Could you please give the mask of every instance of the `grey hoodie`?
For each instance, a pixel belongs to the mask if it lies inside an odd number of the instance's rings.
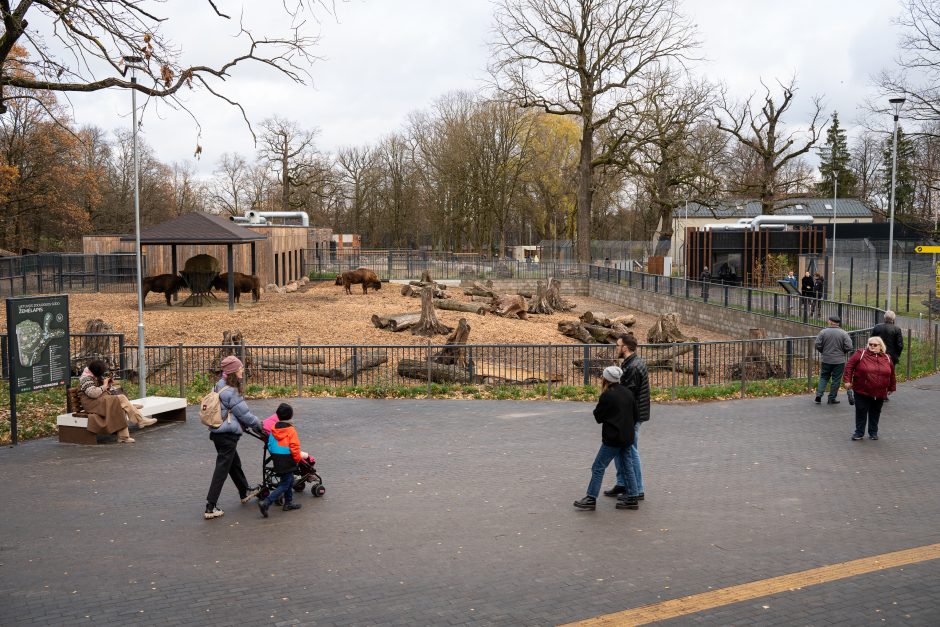
[[[838,364],[845,363],[848,354],[854,350],[850,336],[842,329],[838,327],[829,327],[820,331],[815,340],[815,347],[817,351],[821,353],[821,362],[827,364]]]

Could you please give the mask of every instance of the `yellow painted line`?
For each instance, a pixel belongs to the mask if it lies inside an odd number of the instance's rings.
[[[568,624],[563,627],[635,626],[674,618],[732,604],[878,571],[932,560],[940,558],[940,543],[815,568],[790,574],[678,598]]]
[[[940,253],[940,246],[918,246],[914,248],[916,253]]]

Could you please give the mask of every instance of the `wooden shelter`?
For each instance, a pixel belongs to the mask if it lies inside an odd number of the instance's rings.
[[[250,274],[256,274],[256,257],[255,242],[266,240],[266,236],[240,226],[220,217],[202,213],[188,213],[181,216],[147,228],[140,233],[141,248],[148,247],[162,246],[170,248],[171,266],[170,273],[178,275],[178,247],[182,245],[198,247],[200,253],[206,253],[206,246],[224,247],[226,254],[225,268],[228,273],[228,297],[229,309],[234,309],[234,283],[236,268],[234,262],[234,247],[248,245],[250,249]],[[136,238],[132,235],[120,237],[122,242],[130,242],[134,245]],[[154,268],[150,266],[148,270],[153,273]]]

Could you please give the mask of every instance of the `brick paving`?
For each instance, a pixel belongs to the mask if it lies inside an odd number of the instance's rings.
[[[135,445],[72,446],[46,439],[0,450],[3,508],[0,517],[0,625],[553,625],[861,557],[940,542],[940,459],[936,437],[940,376],[904,385],[884,411],[879,442],[850,442],[854,419],[848,404],[815,406],[811,396],[695,404],[658,405],[640,437],[648,497],[638,512],[614,510],[614,499],[603,499],[595,513],[575,511],[570,503],[584,494],[600,433],[587,404],[558,402],[402,401],[352,399],[293,399],[302,444],[316,456],[328,491],[323,499],[300,495],[304,509],[263,519],[254,505],[241,506],[229,482],[219,502],[226,516],[213,522],[201,519],[215,452],[192,408],[186,425],[165,425],[141,433]],[[676,618],[664,624],[934,625],[940,623],[940,564],[938,560],[834,582]],[[261,443],[245,436],[239,447],[250,481],[260,479]],[[260,417],[270,414],[278,400],[249,402]]]

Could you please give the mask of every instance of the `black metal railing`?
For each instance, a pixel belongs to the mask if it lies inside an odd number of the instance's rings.
[[[136,262],[135,255],[127,253],[103,254],[55,253],[45,253],[21,256],[0,258],[0,297],[61,293],[129,292],[134,290],[136,285]]]

